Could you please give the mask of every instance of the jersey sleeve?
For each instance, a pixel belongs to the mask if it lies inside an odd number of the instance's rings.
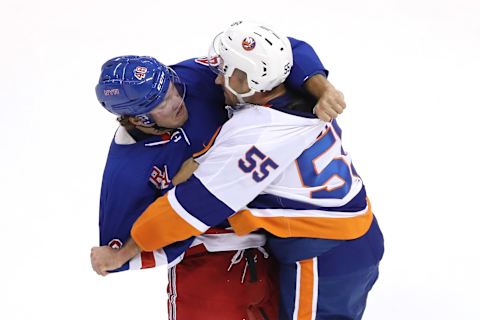
[[[158,250],[148,251],[142,251],[119,268],[108,272],[113,273],[130,270],[136,270],[153,268],[166,265],[169,268],[175,265],[181,261],[185,253],[191,246],[195,238],[193,237],[183,241],[176,242]]]
[[[293,53],[293,65],[289,76],[286,81],[287,85],[295,89],[301,89],[302,86],[307,79],[317,74],[320,74],[326,77],[328,76],[328,70],[326,70],[313,48],[306,42],[289,37]]]
[[[142,250],[154,250],[174,242],[204,233],[207,229],[219,223],[243,208],[267,187],[273,181],[310,145],[314,142],[324,125],[320,120],[297,117],[274,110],[261,107],[255,107],[235,113],[234,117],[225,124],[215,138],[210,149],[199,158],[200,166],[192,177],[186,182],[175,187],[148,207],[135,223],[130,234]]]

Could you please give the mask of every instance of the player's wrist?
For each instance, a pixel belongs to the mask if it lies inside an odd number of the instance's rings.
[[[307,79],[305,83],[305,87],[308,93],[309,93],[313,96],[318,99],[322,98],[327,92],[335,88],[330,83],[323,75],[317,74]]]
[[[130,239],[123,248],[120,249],[117,256],[119,265],[122,265],[129,260],[141,252],[140,248],[138,247],[134,241]]]

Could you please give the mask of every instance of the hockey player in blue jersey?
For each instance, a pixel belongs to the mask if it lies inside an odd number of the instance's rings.
[[[166,68],[152,58],[128,56],[113,59],[104,64],[100,81],[97,91],[97,96],[107,110],[120,116],[122,125],[117,131],[112,143],[103,178],[100,213],[101,246],[107,244],[118,249],[127,240],[130,227],[134,220],[154,199],[173,187],[175,174],[179,169],[184,160],[200,149],[218,126],[226,120],[226,114],[222,107],[224,99],[222,89],[213,85],[214,77],[203,59],[191,60]],[[193,237],[181,243],[151,252],[142,252],[117,270],[144,268],[166,263],[173,265],[182,258],[182,253],[194,242]],[[312,57],[309,66],[298,66],[297,78],[291,77],[292,86],[300,86],[305,78],[316,82],[326,72],[306,44],[292,39],[292,43],[302,55]],[[231,246],[227,245],[219,249],[236,251],[228,254],[228,259],[239,249],[261,246],[262,242],[253,237],[253,243]],[[323,116],[329,117],[336,114],[326,108]],[[342,109],[341,102],[331,106],[332,109]],[[177,319],[182,319],[179,304]],[[209,238],[205,237],[203,241],[206,247]],[[194,309],[195,305],[185,304]],[[175,129],[183,125],[183,129]],[[195,319],[190,316],[184,318]]]
[[[273,33],[268,36],[268,46],[254,31],[259,31],[258,27],[238,24],[229,28],[214,41],[214,46],[221,60],[217,81],[224,89],[227,100],[231,105],[240,104],[229,121],[214,136],[208,146],[196,159],[201,164],[194,175],[184,183],[177,186],[152,204],[134,224],[131,234],[138,246],[145,250],[158,248],[201,233],[227,217],[236,234],[243,235],[261,228],[268,232],[268,244],[280,263],[281,319],[361,319],[366,305],[367,296],[378,276],[378,266],[383,254],[383,238],[370,206],[362,180],[354,169],[350,157],[341,146],[341,130],[336,122],[326,123],[313,118],[306,102],[295,97],[283,84],[291,64],[291,51],[287,40]]]

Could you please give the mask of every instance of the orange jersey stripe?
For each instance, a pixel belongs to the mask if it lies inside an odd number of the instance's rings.
[[[345,218],[307,217],[262,217],[254,216],[250,210],[243,210],[232,216],[228,219],[236,234],[243,235],[250,233],[258,229],[264,229],[273,234],[279,237],[285,238],[290,237],[304,237],[343,240],[349,240],[358,238],[364,235],[369,229],[373,219],[373,214],[367,198],[368,206],[368,212],[357,216]]]
[[[204,146],[204,149],[194,154],[193,155],[193,156],[191,157],[196,158],[206,153],[212,146],[221,129],[221,127],[219,127],[213,135],[209,142],[207,146]]]
[[[300,266],[300,283],[297,283],[300,287],[295,290],[300,290],[299,297],[298,315],[296,319],[301,320],[311,320],[315,318],[312,315],[312,307],[314,291],[314,271],[315,273],[313,259],[299,261],[298,265]]]
[[[183,240],[195,235],[199,235],[203,233],[192,226],[175,212],[169,202],[166,194],[158,199],[149,206],[135,222],[131,230],[131,235],[139,247],[144,251],[151,251],[156,250],[177,241]]]

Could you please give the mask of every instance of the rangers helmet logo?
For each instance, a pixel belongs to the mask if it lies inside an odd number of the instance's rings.
[[[138,66],[137,66],[134,71],[134,76],[139,80],[140,80],[144,79],[146,74],[148,70],[146,67]]]
[[[123,245],[122,241],[118,239],[113,239],[108,243],[109,244],[107,245],[113,249],[120,249]]]
[[[255,40],[251,37],[246,37],[242,42],[242,46],[246,51],[250,51],[254,49],[256,45],[256,44]]]

